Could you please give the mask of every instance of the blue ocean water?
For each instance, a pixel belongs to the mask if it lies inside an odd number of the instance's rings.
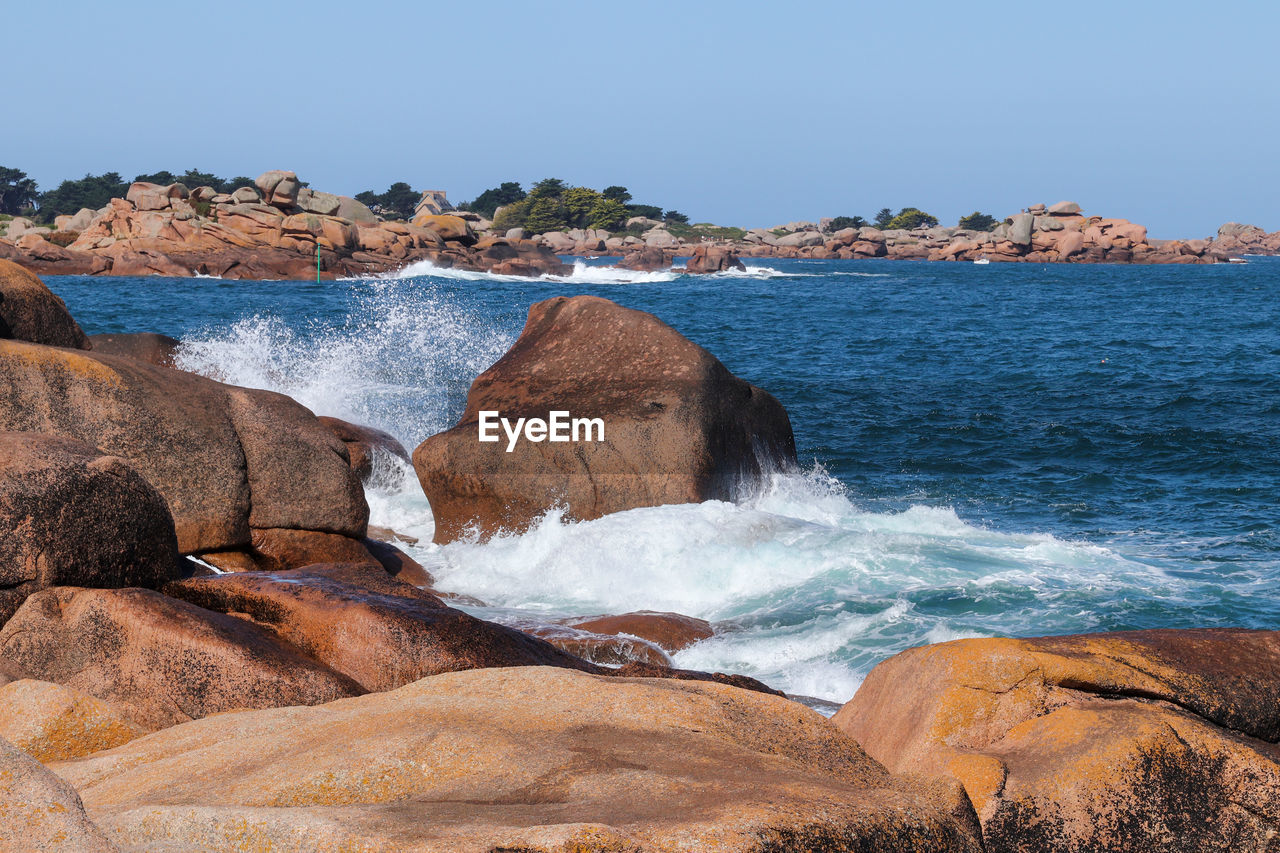
[[[457,419],[470,382],[516,339],[529,303],[552,296],[591,293],[652,312],[719,356],[733,372],[771,391],[789,410],[805,472],[775,478],[743,501],[635,510],[587,523],[565,524],[553,513],[530,532],[485,543],[430,546],[430,509],[409,472],[389,469],[370,497],[375,521],[425,538],[414,552],[448,588],[484,600],[479,615],[515,622],[641,609],[673,610],[714,620],[719,635],[677,655],[679,665],[746,672],[785,690],[844,702],[874,663],[907,646],[965,636],[1034,635],[1129,628],[1228,625],[1276,628],[1280,617],[1280,259],[1254,259],[1250,264],[1201,267],[1057,266],[758,260],[747,275],[622,274],[581,264],[568,280],[528,280],[412,268],[399,277],[341,282],[245,282],[199,279],[49,277],[87,332],[159,331],[182,338],[184,365],[227,381],[284,391],[317,411],[380,426],[412,446]]]

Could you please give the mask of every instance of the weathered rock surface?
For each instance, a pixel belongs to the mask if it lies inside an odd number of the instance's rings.
[[[150,844],[214,850],[253,840],[258,847],[344,849],[577,851],[741,850],[859,850],[976,851],[981,848],[972,811],[957,788],[894,778],[816,713],[785,700],[717,685],[638,679],[609,679],[558,669],[524,667],[439,675],[392,691],[324,705],[223,715],[185,724],[97,756],[54,765],[58,773],[78,788],[91,815],[125,849],[147,849]]]
[[[89,336],[91,348],[96,354],[122,356],[164,367],[175,368],[174,357],[180,344],[178,340],[166,335],[154,333],[109,333]]]
[[[119,711],[99,699],[50,682],[18,679],[0,688],[0,737],[43,763],[73,759],[121,745],[146,734],[146,730],[125,718]]]
[[[363,538],[368,512],[360,483],[349,467],[345,447],[311,412],[283,395],[228,386],[197,375],[129,359],[0,340],[0,429],[46,433],[74,438],[125,459],[162,493],[172,513],[182,554],[251,547],[255,529],[289,528]]]
[[[364,692],[354,681],[310,659],[269,632],[247,620],[205,610],[153,591],[138,589],[100,590],[61,587],[32,594],[0,632],[0,657],[22,669],[31,678],[58,683],[108,702],[133,723],[150,730],[228,710],[315,704]]]
[[[37,761],[0,738],[0,849],[14,853],[51,853],[55,851],[73,851],[77,853],[110,853],[119,849],[87,818],[80,798],[72,787]]]
[[[164,497],[121,457],[107,455],[79,441],[40,433],[0,433],[0,625],[4,624],[30,594],[47,587],[71,585],[99,587],[160,586],[178,575],[178,556],[173,521]]]
[[[382,692],[430,675],[470,668],[543,665],[586,668],[583,662],[519,631],[479,620],[445,605],[438,597],[391,578],[380,566],[344,565],[340,566],[313,566],[298,570],[268,574],[253,573],[190,579],[169,584],[164,592],[211,611],[241,615],[266,628],[313,659],[355,681],[365,690]]]
[[[1145,631],[1022,640],[965,640],[912,649],[879,665],[833,721],[893,772],[956,778],[963,783],[982,821],[988,852],[1161,849],[1170,844],[1183,851],[1272,850],[1280,831],[1280,632],[1207,629],[1175,631]]]
[[[693,249],[693,253],[686,263],[686,272],[703,274],[736,270],[745,270],[745,266],[741,262],[735,253],[724,247],[698,245]]]
[[[14,339],[53,346],[89,349],[90,345],[85,334],[67,310],[64,302],[47,288],[35,274],[11,261],[0,259],[0,338]]]
[[[376,428],[355,424],[328,416],[321,416],[317,419],[332,431],[335,436],[344,444],[348,452],[351,469],[362,480],[368,480],[374,469],[374,459],[377,454],[387,454],[401,459],[407,463],[412,462],[408,452],[399,441],[389,434]]]
[[[583,297],[549,299],[532,306],[522,334],[509,351],[472,384],[461,420],[451,430],[427,439],[413,453],[414,466],[435,514],[435,542],[457,540],[471,524],[485,535],[501,529],[522,529],[559,502],[574,519],[589,519],[635,507],[731,498],[739,484],[762,475],[763,467],[795,462],[794,438],[786,412],[773,396],[732,375],[716,358],[650,314],[621,307],[605,299]],[[604,421],[604,441],[520,441],[509,454],[506,441],[479,442],[478,427],[481,410],[498,411],[504,418],[549,418],[551,410]]]

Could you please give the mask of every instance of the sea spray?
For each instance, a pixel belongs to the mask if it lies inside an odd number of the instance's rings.
[[[234,282],[196,282],[210,298],[258,299],[251,310],[231,304],[201,328],[183,333],[182,365],[225,380],[287,392],[315,410],[386,429],[409,447],[457,421],[470,382],[515,340],[529,303],[563,292],[595,292],[657,313],[784,401],[796,426],[802,456],[819,455],[841,480],[816,467],[772,478],[738,501],[639,509],[587,522],[569,523],[554,509],[524,534],[435,547],[430,509],[408,464],[388,461],[367,491],[373,522],[420,540],[406,549],[438,577],[441,588],[472,594],[488,604],[474,613],[513,624],[640,609],[673,610],[713,620],[718,636],[677,654],[679,665],[747,673],[785,690],[844,702],[870,667],[902,648],[968,636],[1035,635],[1158,626],[1274,624],[1279,572],[1273,511],[1276,357],[1270,317],[1236,323],[1221,288],[1203,289],[1199,269],[1157,272],[1055,269],[1072,287],[1046,285],[1025,269],[987,271],[979,285],[949,266],[772,262],[791,277],[782,287],[761,275],[692,277],[669,270],[629,282],[578,284],[448,274],[338,283],[324,294],[338,310],[311,313],[298,295],[272,296],[294,320],[282,321],[267,297]],[[1176,318],[1163,316],[1170,288],[1199,303],[1222,339],[1198,337],[1188,351]],[[1200,408],[1228,414],[1244,427],[1188,430],[1182,423]],[[103,317],[132,312],[126,294],[111,292]],[[1201,468],[1230,471],[1232,482],[1206,484]],[[86,282],[84,294],[100,294],[104,281]],[[804,359],[783,357],[801,341]]]

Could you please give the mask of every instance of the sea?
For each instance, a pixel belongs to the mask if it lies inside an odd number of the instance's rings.
[[[640,610],[671,611],[711,620],[717,634],[673,656],[678,667],[748,674],[829,712],[850,698],[872,666],[909,647],[961,638],[1204,626],[1280,628],[1280,258],[1250,258],[1248,264],[1203,266],[973,264],[888,261],[749,260],[747,273],[692,276],[678,271],[626,272],[578,259],[571,276],[530,279],[441,270],[424,263],[379,278],[317,282],[147,278],[47,277],[88,333],[158,331],[181,339],[181,366],[223,381],[286,393],[318,413],[379,427],[410,448],[457,422],[471,381],[514,343],[531,303],[556,295],[592,294],[652,313],[719,357],[732,372],[773,393],[790,413],[800,468],[771,474],[736,500],[637,509],[575,524],[553,508],[527,533],[435,546],[431,510],[409,466],[383,459],[368,490],[372,522],[420,540],[406,549],[435,575],[438,587],[484,603],[462,605],[476,616],[515,625]]]

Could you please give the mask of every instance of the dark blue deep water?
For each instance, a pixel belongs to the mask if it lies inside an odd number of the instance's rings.
[[[531,534],[495,544],[424,548],[422,555],[445,582],[494,604],[494,614],[593,612],[639,608],[680,610],[716,620],[725,635],[681,655],[680,663],[746,670],[793,690],[843,700],[871,664],[908,645],[960,636],[1201,625],[1280,626],[1280,259],[1257,259],[1245,266],[1179,267],[931,264],[919,262],[754,261],[775,271],[739,277],[655,274],[620,282],[588,269],[567,282],[421,275],[392,280],[313,283],[151,279],[48,278],[88,332],[160,331],[185,340],[187,364],[222,379],[290,392],[315,410],[384,426],[410,446],[456,419],[468,385],[517,335],[530,302],[587,292],[652,312],[719,356],[733,372],[774,393],[789,411],[807,474],[748,504],[646,510],[567,528],[552,519]],[[421,495],[370,497],[376,515],[405,527],[430,521]]]

